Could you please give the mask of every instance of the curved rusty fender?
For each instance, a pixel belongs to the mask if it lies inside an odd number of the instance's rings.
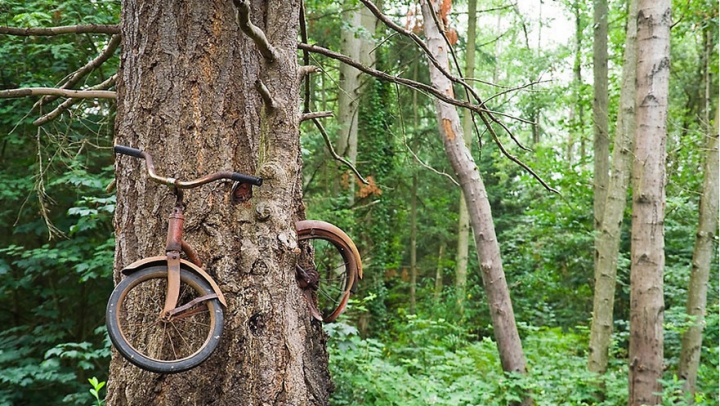
[[[311,235],[313,235],[315,230],[321,230],[340,237],[344,243],[345,243],[350,247],[353,256],[357,261],[358,276],[361,280],[363,276],[362,271],[362,264],[359,252],[356,246],[352,240],[343,230],[332,224],[324,221],[316,220],[302,220],[295,223],[296,230],[299,234],[306,231]]]
[[[165,264],[167,263],[167,257],[163,255],[164,256],[157,256],[145,258],[137,261],[123,268],[121,271],[124,275],[128,275],[150,266]],[[181,265],[185,265],[189,270],[195,273],[207,281],[211,286],[213,290],[218,296],[219,300],[223,306],[227,307],[226,301],[219,287],[209,274],[206,273],[203,269],[184,259],[180,261]]]

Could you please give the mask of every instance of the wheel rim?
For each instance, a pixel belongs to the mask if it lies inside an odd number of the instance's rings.
[[[318,274],[318,288],[316,292],[317,302],[317,307],[326,322],[334,320],[343,310],[347,302],[352,284],[350,273],[352,265],[349,260],[350,254],[346,247],[331,240],[316,235],[301,238],[299,243],[302,254],[297,264],[307,271],[315,270]]]
[[[217,305],[214,300],[205,301],[169,319],[161,317],[166,292],[167,274],[166,270],[161,268],[138,279],[130,286],[124,289],[118,301],[118,307],[115,313],[118,327],[123,339],[137,355],[159,363],[173,363],[192,358],[202,351],[212,338],[215,321],[215,309]],[[196,281],[183,275],[181,279],[181,289],[178,307],[204,294],[203,289]],[[136,354],[127,354],[132,361]]]

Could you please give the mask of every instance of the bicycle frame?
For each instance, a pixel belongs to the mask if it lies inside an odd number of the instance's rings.
[[[243,202],[251,196],[251,186],[262,186],[263,179],[237,172],[221,171],[191,181],[159,176],[155,171],[151,155],[140,150],[123,146],[115,146],[115,152],[144,160],[150,180],[170,187],[176,199],[168,220],[165,254],[139,260],[123,268],[121,272],[125,277],[120,280],[108,300],[106,319],[110,339],[121,355],[131,363],[146,370],[159,373],[177,373],[196,367],[213,353],[222,335],[224,314],[227,303],[217,283],[202,268],[202,264],[197,254],[183,238],[184,215],[183,190],[192,188],[221,179],[239,182],[233,186],[233,194]],[[324,322],[333,322],[344,309],[362,274],[362,262],[356,246],[343,231],[331,224],[314,219],[295,222],[298,240],[298,263],[296,267],[296,281],[314,318]],[[323,260],[316,262],[318,251]],[[165,290],[163,298],[158,290]],[[180,258],[183,252],[187,259]]]
[[[115,152],[131,156],[145,160],[146,168],[149,178],[153,181],[173,188],[176,199],[173,211],[169,217],[166,248],[166,255],[162,256],[146,258],[136,262],[124,268],[121,272],[127,275],[155,263],[166,262],[168,271],[168,281],[164,307],[160,318],[168,319],[189,306],[208,300],[218,298],[223,306],[227,306],[226,301],[216,282],[202,269],[202,265],[196,253],[182,238],[184,218],[183,213],[183,196],[182,189],[189,189],[222,179],[228,179],[257,186],[262,185],[262,179],[240,173],[228,171],[220,171],[194,180],[184,181],[175,178],[158,176],[155,171],[152,156],[144,151],[124,146],[114,146]],[[180,291],[180,274],[181,264],[186,265],[209,283],[215,293],[199,297],[190,304],[177,308]],[[182,260],[180,255],[184,252],[190,261]]]

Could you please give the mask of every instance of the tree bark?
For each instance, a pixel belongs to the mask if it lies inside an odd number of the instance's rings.
[[[172,375],[160,375],[139,370],[114,353],[111,363],[107,405],[292,405],[327,404],[331,388],[322,328],[310,315],[294,278],[295,244],[294,222],[304,215],[301,196],[299,140],[299,88],[296,49],[298,27],[299,1],[254,2],[251,6],[251,21],[264,31],[277,54],[274,63],[262,58],[255,43],[238,29],[233,2],[127,1],[122,4],[121,29],[123,38],[116,123],[117,143],[143,149],[154,155],[158,173],[183,179],[230,169],[263,177],[265,181],[248,203],[233,205],[228,196],[230,183],[216,183],[186,192],[185,236],[205,264],[204,268],[216,279],[227,300],[224,331],[219,347],[207,362],[190,371]],[[148,180],[140,161],[124,157],[117,159],[116,270],[142,257],[163,254],[167,219],[174,201],[169,190]],[[267,87],[276,107],[266,106],[255,86],[259,80]]]
[[[507,372],[526,373],[526,363],[515,321],[510,295],[502,266],[500,250],[496,236],[488,196],[477,167],[465,144],[457,110],[452,106],[435,98],[439,129],[448,159],[457,175],[466,200],[471,224],[474,234],[478,256],[481,262],[481,274],[490,309],[494,333],[503,370]],[[448,48],[439,29],[435,23],[431,13],[436,12],[427,1],[421,1],[424,24],[424,29],[428,47],[438,62],[443,66],[448,66]],[[430,63],[430,79],[435,88],[447,94],[453,94],[452,82]]]
[[[695,390],[701,350],[706,308],[708,284],[715,236],[718,228],[718,164],[718,122],[720,122],[720,109],[716,113],[714,131],[709,131],[707,142],[707,151],[704,174],[703,193],[700,201],[698,229],[694,248],[686,308],[687,315],[694,318],[694,323],[683,335],[678,375],[685,380],[684,390],[689,393],[694,394]]]
[[[456,299],[460,314],[464,315],[464,308],[466,291],[470,228],[468,210],[462,190],[459,203],[458,224],[458,239],[455,276],[456,274]],[[468,0],[468,22],[467,45],[465,59],[465,78],[474,78],[476,36],[477,8],[477,0]],[[473,123],[471,111],[467,111],[463,118],[463,129],[465,144],[469,152],[472,151],[472,143]]]
[[[663,370],[663,318],[664,308],[663,289],[664,243],[666,128],[668,105],[668,85],[670,65],[670,41],[671,5],[669,0],[638,0],[638,47],[636,113],[636,134],[633,165],[633,209],[631,255],[630,330],[629,360],[630,364],[629,385],[629,405],[634,406],[659,404],[661,400],[655,393],[661,392],[660,380]]]
[[[608,52],[607,48],[608,34],[608,9],[607,0],[594,0],[593,24],[594,28],[593,53],[593,75],[594,79],[593,86],[594,97],[593,104],[594,163],[593,190],[594,201],[593,205],[594,217],[594,230],[598,234],[603,221],[604,208],[609,180],[609,153],[608,120]],[[598,254],[596,245],[595,260],[595,266],[597,269],[597,260]]]
[[[609,348],[613,329],[613,315],[620,237],[631,167],[631,154],[635,132],[635,100],[637,24],[636,20],[637,10],[637,0],[630,0],[629,15],[627,22],[622,84],[612,160],[612,168],[602,217],[603,221],[595,240],[597,259],[595,270],[595,278],[593,309],[593,318],[590,335],[588,366],[589,371],[603,374],[607,369]]]

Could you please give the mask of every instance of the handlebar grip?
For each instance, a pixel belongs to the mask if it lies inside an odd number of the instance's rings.
[[[239,173],[237,172],[233,172],[231,176],[231,179],[238,182],[251,184],[257,186],[261,186],[263,182],[263,179],[261,178],[256,177]]]
[[[119,145],[115,145],[114,148],[114,152],[117,153],[132,156],[138,158],[145,158],[143,155],[143,151],[133,148],[125,146]]]

